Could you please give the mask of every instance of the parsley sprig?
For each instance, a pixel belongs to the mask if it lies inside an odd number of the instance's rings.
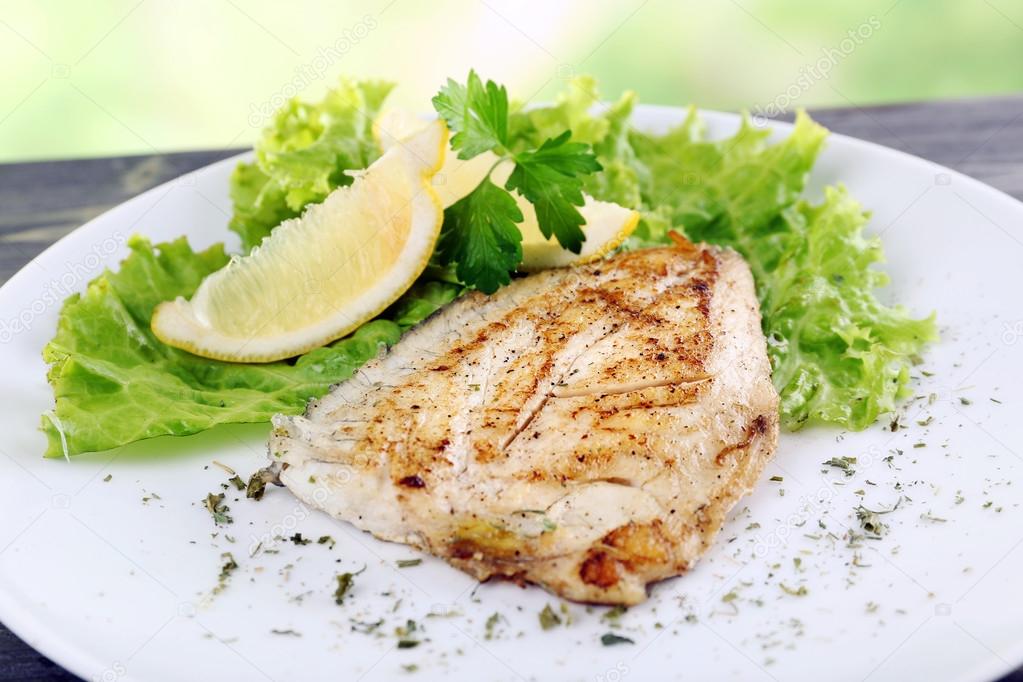
[[[601,167],[590,145],[571,141],[571,130],[546,140],[537,148],[513,152],[509,150],[508,101],[506,88],[488,80],[485,84],[475,71],[470,71],[465,85],[450,79],[432,100],[436,110],[453,132],[451,142],[460,159],[467,160],[486,152],[492,152],[499,158],[494,167],[503,162],[512,162],[514,167],[503,188],[494,183],[489,175],[469,194],[446,210],[438,250],[442,265],[455,264],[458,279],[488,294],[510,282],[510,274],[522,260],[521,233],[517,225],[524,217],[510,191],[516,191],[534,206],[540,231],[548,239],[554,236],[561,246],[575,253],[580,253],[585,236],[581,228],[585,222],[577,207],[584,205],[582,183],[587,175],[600,171]]]
[[[491,293],[510,281],[509,272],[514,270],[522,260],[521,234],[516,224],[524,218],[515,200],[510,194],[493,183],[488,177],[472,192],[445,210],[443,225],[437,248],[438,256],[444,264],[456,263],[456,274],[459,280],[486,293]]]

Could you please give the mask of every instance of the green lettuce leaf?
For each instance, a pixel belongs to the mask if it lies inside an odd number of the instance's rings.
[[[883,261],[881,241],[862,235],[869,216],[843,187],[828,187],[821,205],[800,201],[777,220],[766,239],[742,247],[749,250],[749,258],[766,271],[759,291],[775,384],[781,396],[781,417],[790,430],[811,422],[828,422],[863,430],[883,413],[895,410],[897,398],[905,397],[909,365],[927,343],[938,340],[934,316],[914,320],[903,307],[887,307],[878,301],[873,291],[889,282],[886,274],[870,266]]]
[[[458,294],[456,285],[427,284],[409,293],[396,304],[397,322],[379,318],[362,326],[352,335],[292,360],[267,364],[241,364],[205,359],[163,344],[150,331],[151,310],[161,301],[191,295],[204,277],[229,261],[221,244],[200,252],[193,251],[184,238],[154,246],[136,235],[129,240],[131,251],[117,272],[107,271],[91,282],[83,295],[71,295],[60,312],[56,337],[44,348],[44,359],[49,365],[48,378],[57,401],[53,410],[41,419],[48,441],[46,456],[55,457],[104,450],[159,435],[188,435],[225,423],[268,421],[274,413],[301,414],[308,399],[324,395],[331,385],[349,377],[359,366],[399,339],[402,328],[416,323]]]
[[[886,276],[872,266],[884,260],[880,241],[862,235],[869,216],[842,188],[828,188],[820,206],[797,200],[828,132],[800,111],[791,136],[776,144],[768,144],[769,131],[757,129],[745,118],[735,137],[710,142],[694,110],[683,124],[663,136],[629,135],[635,152],[652,179],[645,187],[643,220],[629,244],[633,249],[665,241],[668,229],[681,229],[690,239],[735,247],[748,261],[756,282],[775,385],[781,396],[781,419],[786,428],[797,429],[809,423],[827,422],[858,430],[871,425],[881,413],[893,410],[906,389],[909,362],[937,337],[934,318],[914,319],[902,308],[885,306],[876,299],[875,290],[888,282]]]
[[[288,207],[285,198],[285,190],[275,182],[254,163],[240,162],[230,177],[229,191],[235,209],[228,226],[241,237],[243,249],[246,253],[257,245],[278,225],[285,220],[298,216],[299,212]]]
[[[394,84],[381,81],[357,81],[344,79],[318,103],[303,102],[296,98],[291,100],[278,111],[255,146],[255,163],[239,163],[231,178],[230,189],[235,211],[229,227],[241,236],[245,252],[261,242],[277,224],[300,213],[307,204],[321,202],[332,189],[351,184],[352,179],[345,171],[364,169],[381,154],[372,132],[373,123]]]
[[[827,130],[802,113],[798,117],[792,134],[778,145],[768,145],[769,129],[756,129],[747,117],[743,118],[740,129],[733,137],[718,141],[706,141],[704,126],[693,109],[685,122],[664,136],[656,137],[633,133],[632,140],[638,156],[643,160],[651,178],[646,194],[647,203],[652,207],[669,206],[673,223],[684,227],[690,237],[718,243],[731,243],[744,233],[753,238],[758,236],[750,230],[770,221],[797,199],[827,135]]]
[[[385,313],[385,317],[392,320],[404,330],[414,326],[457,298],[466,289],[461,284],[433,279],[428,275],[421,278]]]

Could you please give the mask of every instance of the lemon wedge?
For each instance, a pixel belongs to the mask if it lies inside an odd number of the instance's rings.
[[[473,191],[487,174],[501,160],[498,156],[488,150],[469,160],[459,159],[455,151],[448,149],[442,166],[433,179],[431,183],[442,203],[443,207],[447,208]],[[429,120],[423,119],[406,109],[392,109],[382,113],[374,123],[373,132],[380,149],[386,152],[401,140],[408,137],[429,124]]]
[[[580,253],[576,254],[561,247],[555,238],[546,239],[540,230],[534,206],[514,190],[512,195],[516,200],[524,218],[519,227],[523,237],[522,245],[523,259],[519,267],[524,273],[550,268],[577,265],[598,260],[617,248],[635,229],[639,220],[638,212],[610,202],[599,201],[588,195],[584,195],[585,204],[578,208],[586,223],[581,228],[587,237]],[[491,180],[503,187],[514,168],[510,161],[501,162],[498,156],[488,151],[468,160],[459,159],[453,150],[448,150],[442,167],[434,178],[433,184],[445,209],[470,193],[492,171]],[[393,109],[380,114],[374,125],[374,133],[381,149],[387,150],[411,133],[427,125],[427,121],[404,109]]]
[[[309,206],[300,217],[283,222],[248,256],[234,258],[228,265],[204,279],[190,301],[181,298],[158,305],[150,323],[156,336],[166,343],[205,357],[236,362],[266,362],[292,357],[345,336],[392,304],[425,269],[436,243],[443,219],[442,204],[430,182],[442,165],[448,148],[448,130],[441,121],[422,125],[409,136],[393,144],[375,163],[355,174],[353,184],[333,191],[322,203]]]

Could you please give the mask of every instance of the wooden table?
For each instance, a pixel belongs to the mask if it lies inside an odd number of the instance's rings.
[[[109,208],[149,188],[240,151],[228,150],[0,165],[0,284],[10,277],[53,242]],[[833,131],[876,142],[931,160],[979,179],[1023,201],[1023,96],[1002,97],[930,103],[813,111],[814,117]],[[70,680],[77,679],[20,641],[0,625],[0,680]],[[1001,682],[1023,682],[1022,667]]]

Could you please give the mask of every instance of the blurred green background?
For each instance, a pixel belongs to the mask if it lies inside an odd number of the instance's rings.
[[[572,73],[594,73],[608,97],[627,87],[639,91],[641,101],[668,104],[696,103],[706,108],[775,110],[804,106],[857,106],[879,103],[995,94],[1023,90],[1023,4],[1019,0],[735,1],[624,0],[620,2],[459,0],[425,2],[393,0],[283,2],[267,0],[111,0],[89,3],[68,0],[0,0],[0,161],[140,153],[243,146],[251,143],[273,105],[291,93],[314,99],[340,74],[387,77],[401,82],[393,102],[423,109],[447,75],[462,77],[470,66],[503,83],[520,99],[550,97]]]

